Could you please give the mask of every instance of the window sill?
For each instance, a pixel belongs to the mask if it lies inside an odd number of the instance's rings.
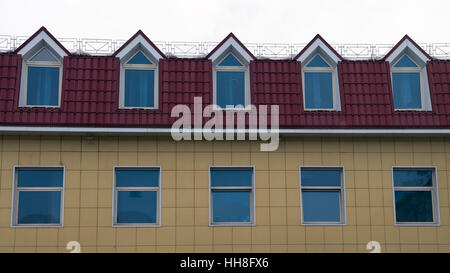
[[[320,223],[314,222],[316,223],[301,223],[301,226],[345,226],[348,224],[344,223]]]
[[[341,110],[333,108],[327,109],[320,109],[322,108],[314,109],[309,109],[303,108],[304,112],[340,112]]]
[[[159,224],[113,224],[112,227],[115,228],[130,228],[147,227],[152,227],[157,228],[161,227],[161,224],[157,223]]]
[[[207,226],[212,227],[225,227],[242,226],[256,226],[256,223],[211,223]]]
[[[14,228],[62,228],[65,226],[62,224],[58,225],[54,225],[36,224],[32,224],[28,225],[29,224],[25,225],[12,225],[9,227]]]
[[[436,226],[440,226],[440,223],[395,223],[394,226],[399,226],[397,227],[406,226],[429,226],[431,227]]]
[[[60,108],[60,105],[20,105],[19,108]]]
[[[158,108],[156,107],[119,107],[119,110],[158,110]]]
[[[432,109],[394,109],[395,112],[432,112]]]
[[[251,111],[252,109],[250,105],[244,106],[246,107],[234,108],[221,108],[220,106],[214,105],[213,107],[213,111],[222,111],[220,110],[229,111]]]

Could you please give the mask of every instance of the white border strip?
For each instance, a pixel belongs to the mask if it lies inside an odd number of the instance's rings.
[[[24,55],[34,48],[37,44],[43,40],[62,58],[68,55],[61,46],[60,46],[43,30],[42,29],[38,35],[37,35],[30,41],[21,49],[16,53],[22,55]]]
[[[410,49],[420,60],[426,64],[427,61],[431,60],[417,47],[408,39],[405,39],[391,54],[386,60],[387,62],[391,63],[400,55],[407,49]]]
[[[121,134],[126,135],[135,134],[139,135],[152,134],[170,134],[172,129],[170,128],[129,128],[107,127],[46,127],[24,126],[0,126],[0,135],[5,134],[20,134],[25,133],[44,134],[65,134],[69,135],[73,134],[86,135],[94,134],[103,135],[110,135]],[[348,135],[359,134],[382,135],[450,135],[450,129],[285,129],[271,130],[269,129],[264,131],[264,133],[291,135]],[[195,128],[181,131],[179,132],[199,133],[197,132],[208,133],[214,132],[219,133],[258,133],[261,131],[257,129],[232,129],[212,130],[196,129]]]
[[[129,42],[127,46],[118,52],[116,55],[119,59],[122,59],[129,51],[133,49],[140,44],[148,50],[153,57],[157,60],[162,59],[164,58],[142,35],[143,34],[138,34],[133,40]]]
[[[235,39],[234,37],[229,37],[209,58],[210,61],[211,59],[213,63],[214,62],[230,47],[234,48],[242,57],[249,64],[253,59],[253,57],[249,54],[247,52]]]
[[[333,60],[335,67],[340,60],[341,62],[341,60],[338,55],[337,55],[327,46],[325,44],[320,38],[318,38],[295,60],[302,62],[302,63],[318,49],[321,49],[329,58]]]

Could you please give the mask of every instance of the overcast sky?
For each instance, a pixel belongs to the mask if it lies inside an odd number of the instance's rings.
[[[319,32],[329,43],[395,43],[405,34],[409,34],[416,42],[450,42],[450,0],[429,0],[425,1],[409,0],[327,0],[293,1],[271,0],[148,0],[144,1],[130,0],[37,0],[0,0],[1,19],[0,28],[0,35],[32,35],[40,26],[44,26],[57,37],[78,38],[98,38],[127,39],[141,28],[152,41],[220,41],[231,31],[243,42],[255,42],[304,43],[310,41]]]

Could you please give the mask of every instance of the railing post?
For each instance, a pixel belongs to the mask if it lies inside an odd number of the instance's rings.
[[[17,48],[16,45],[16,36],[12,36],[11,39],[11,49],[14,50]]]

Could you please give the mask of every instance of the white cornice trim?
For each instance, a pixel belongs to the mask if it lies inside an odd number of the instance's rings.
[[[253,60],[253,58],[233,37],[230,37],[208,58],[214,62],[223,55],[224,52],[231,47],[235,49],[240,56],[248,63]]]
[[[341,60],[339,56],[334,53],[321,39],[316,39],[296,60],[301,62],[304,63],[306,59],[307,59],[319,49],[329,58],[336,64]]]
[[[0,126],[0,134],[26,134],[30,133],[48,135],[46,134],[77,135],[149,135],[158,134],[162,135],[171,133],[171,128],[126,128],[88,127],[41,127],[19,126]],[[381,135],[439,135],[450,135],[450,129],[279,129],[278,132],[282,135]],[[244,133],[255,132],[259,132],[259,130],[251,130],[247,129],[241,130],[230,130],[225,129],[214,131],[216,132],[233,133],[246,132]],[[189,129],[186,131],[192,133],[199,132],[206,133],[212,130],[194,129]],[[268,132],[274,134],[276,130],[271,131],[269,128]]]
[[[42,41],[46,41],[44,42],[56,53],[62,58],[68,55],[60,46],[43,30],[37,35],[22,48],[21,48],[17,53],[22,55],[23,56],[29,52],[29,51],[34,49],[37,44]]]
[[[139,34],[131,41],[121,50],[115,56],[121,59],[137,46],[140,44],[141,45],[147,50],[148,50],[151,55],[157,60],[164,58],[142,35],[143,34]]]
[[[420,59],[425,65],[427,63],[426,62],[430,60],[425,54],[408,39],[405,39],[386,59],[386,61],[392,64],[400,55],[404,53],[405,50],[409,49],[415,56],[411,56],[411,57],[415,57]]]

